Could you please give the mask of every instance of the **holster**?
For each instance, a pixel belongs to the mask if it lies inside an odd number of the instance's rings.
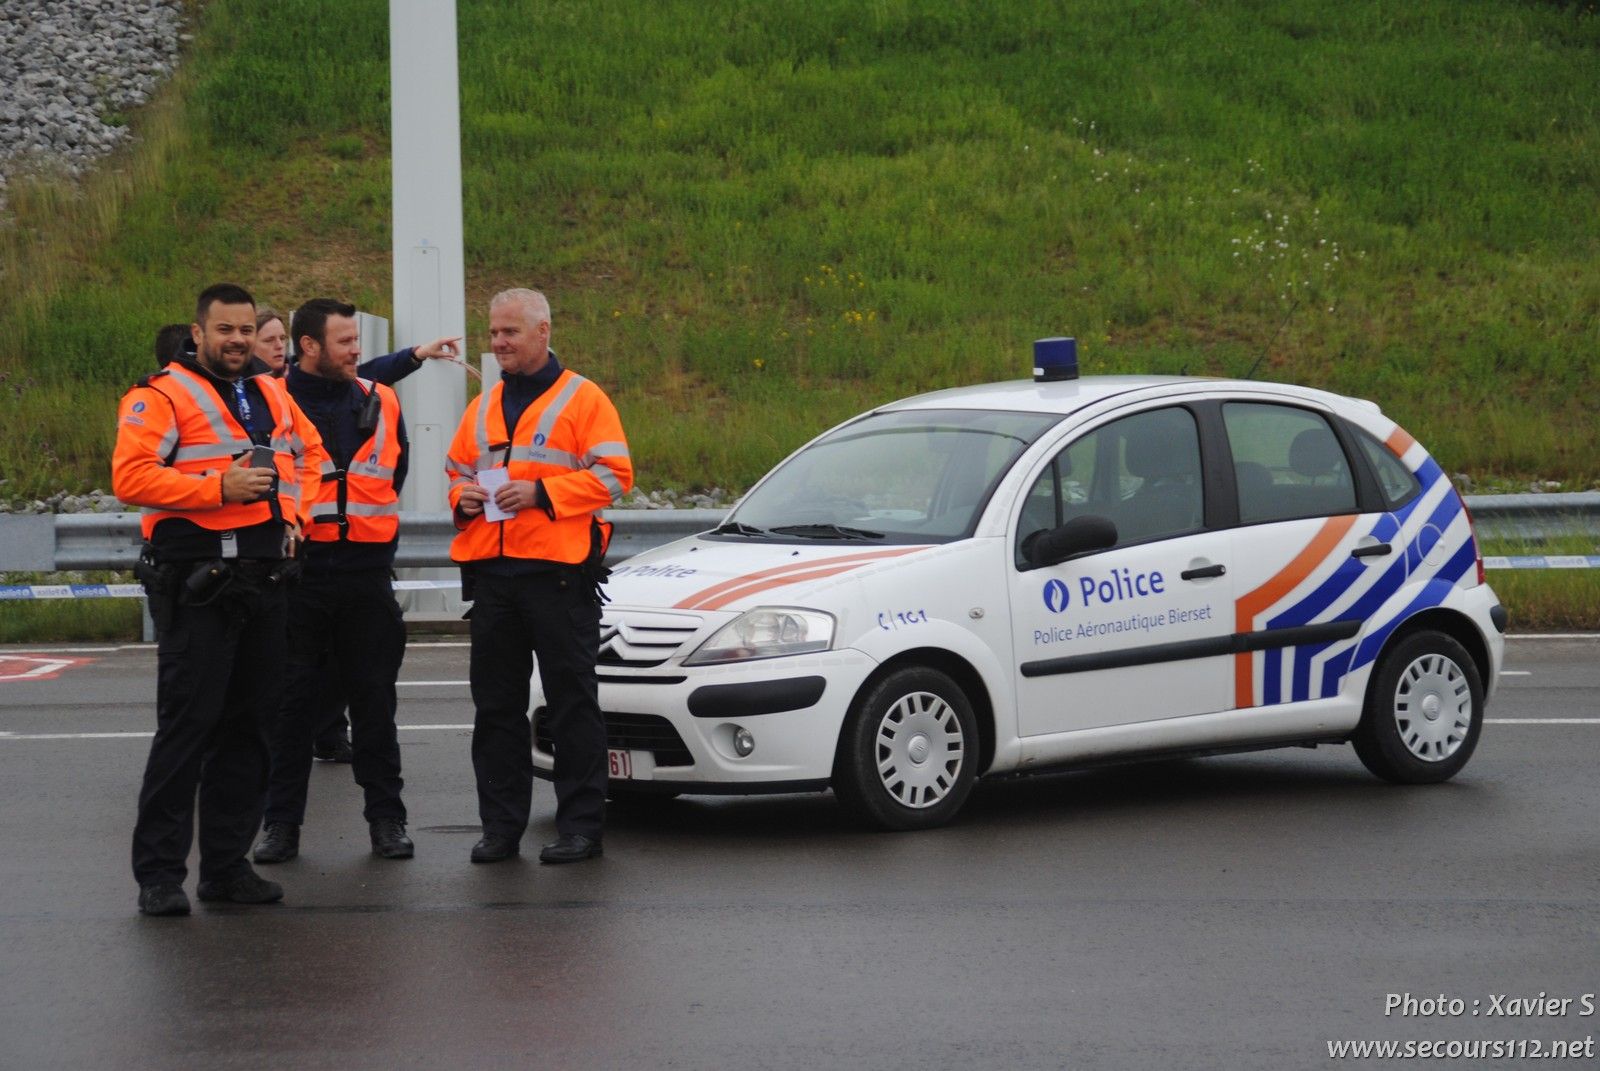
[[[134,574],[145,590],[149,612],[158,637],[167,633],[171,627],[178,599],[177,568],[172,564],[161,565],[153,545],[147,542],[142,546],[140,555],[133,568]]]

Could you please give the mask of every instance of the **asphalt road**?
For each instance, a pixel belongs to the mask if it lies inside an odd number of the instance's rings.
[[[981,1067],[1282,1068],[1329,1066],[1328,1041],[1369,1039],[1551,1041],[1600,1036],[1600,1014],[1583,1015],[1582,995],[1600,992],[1600,639],[1517,639],[1476,758],[1451,784],[1401,789],[1373,780],[1344,746],[1127,767],[980,786],[958,825],[924,834],[871,834],[850,827],[827,796],[686,799],[610,814],[605,859],[573,867],[467,864],[477,829],[467,738],[466,648],[413,645],[402,680],[402,741],[416,860],[390,863],[371,858],[348,767],[317,766],[300,860],[269,871],[289,892],[283,906],[205,908],[186,920],[139,918],[127,858],[135,796],[153,722],[154,655],[147,647],[35,653],[0,648],[0,1068],[730,1067],[819,1068]],[[1384,1013],[1387,999],[1461,998],[1461,1014]],[[1559,1015],[1502,1014],[1513,997],[1572,998]],[[528,846],[550,838],[554,798],[539,784]],[[1432,1062],[1431,1066],[1525,1066],[1516,1057]]]

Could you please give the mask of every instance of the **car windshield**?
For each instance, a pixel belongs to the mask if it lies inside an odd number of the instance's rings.
[[[1061,417],[1055,414],[973,410],[911,410],[872,413],[832,432],[789,459],[747,496],[716,536],[728,539],[828,540],[870,543],[941,543],[968,536],[999,479],[1025,448]]]

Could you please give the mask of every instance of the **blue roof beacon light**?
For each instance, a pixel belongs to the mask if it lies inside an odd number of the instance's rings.
[[[1034,362],[1033,377],[1036,382],[1051,382],[1067,380],[1075,380],[1079,377],[1076,339],[1070,337],[1041,338],[1034,342]]]

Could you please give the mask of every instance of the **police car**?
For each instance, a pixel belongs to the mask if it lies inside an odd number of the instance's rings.
[[[612,796],[826,790],[869,824],[897,830],[937,826],[958,813],[976,780],[1135,758],[1348,742],[1374,775],[1404,784],[1444,781],[1471,758],[1503,657],[1506,615],[1487,583],[1466,505],[1427,451],[1374,404],[1300,386],[1148,375],[1078,378],[1072,339],[1037,342],[1034,379],[939,391],[885,405],[829,430],[791,455],[750,490],[720,527],[633,558],[614,570],[601,627],[600,699],[607,718]],[[554,758],[535,695],[535,768],[549,778]]]

